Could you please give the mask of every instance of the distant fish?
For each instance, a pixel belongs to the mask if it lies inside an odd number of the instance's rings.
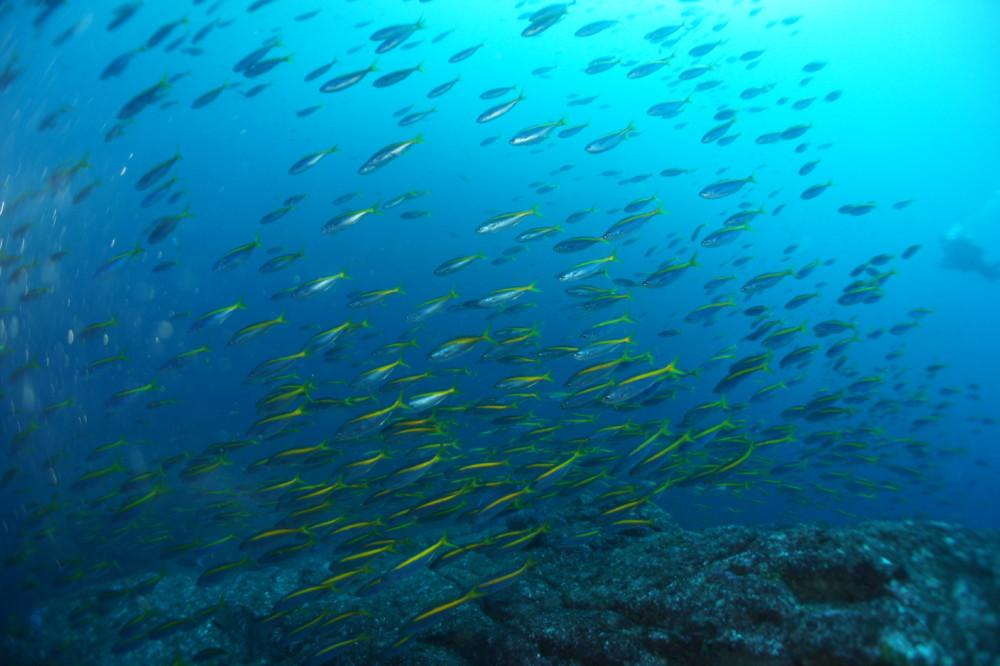
[[[448,81],[437,86],[427,93],[427,98],[433,98],[438,97],[448,92],[461,80],[458,76],[454,80]]]
[[[584,72],[591,75],[602,73],[611,69],[621,63],[621,58],[617,57],[602,57],[590,61],[590,62]]]
[[[811,186],[801,193],[800,198],[807,200],[812,199],[820,195],[829,187],[833,185],[833,181],[827,183]]]
[[[332,66],[338,62],[335,57],[333,60],[311,71],[304,77],[304,81],[308,82],[323,76]]]
[[[113,31],[120,27],[132,17],[144,4],[141,0],[133,0],[117,7],[113,10],[114,16],[106,27],[106,31]]]
[[[296,111],[296,117],[303,118],[311,115],[323,107],[323,105],[316,105],[304,108]]]
[[[180,25],[190,23],[185,17],[181,19],[164,24],[153,33],[145,43],[146,48],[154,48],[164,40]]]
[[[423,72],[422,63],[412,67],[399,70],[386,74],[380,77],[373,82],[373,86],[377,88],[389,87],[401,82],[410,76],[413,72]]]
[[[223,85],[207,92],[198,97],[191,105],[191,109],[199,109],[215,101],[222,92],[229,87],[227,83]]]
[[[749,183],[757,183],[753,175],[743,179],[726,180],[713,183],[703,188],[698,195],[705,199],[716,199],[726,197],[736,193],[745,185]]]
[[[455,63],[460,62],[472,56],[481,48],[486,44],[482,43],[477,45],[464,49],[454,54],[448,58],[448,63]]]
[[[632,79],[643,78],[652,74],[658,71],[663,67],[670,63],[670,58],[665,58],[652,61],[635,67],[626,74],[626,77]]]
[[[595,35],[616,25],[620,22],[616,20],[601,20],[592,22],[578,29],[574,34],[576,37],[586,37]]]

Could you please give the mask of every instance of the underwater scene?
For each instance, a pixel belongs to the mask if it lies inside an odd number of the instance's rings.
[[[0,665],[300,664],[881,666],[1000,664],[1000,408],[1000,159],[999,4],[982,0],[634,0],[0,0]]]

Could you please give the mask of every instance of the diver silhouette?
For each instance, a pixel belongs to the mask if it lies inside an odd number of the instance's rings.
[[[941,241],[945,255],[940,265],[944,268],[962,271],[975,271],[987,279],[993,281],[1000,279],[1000,262],[989,264],[983,259],[984,249],[966,237],[958,234],[950,234]]]

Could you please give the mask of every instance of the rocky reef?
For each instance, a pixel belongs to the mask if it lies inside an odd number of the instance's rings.
[[[667,664],[678,666],[805,666],[1000,665],[1000,534],[928,522],[872,522],[838,528],[813,523],[790,526],[731,526],[695,532],[682,530],[656,507],[644,507],[638,515],[652,522],[570,545],[567,536],[587,529],[582,514],[537,537],[520,551],[499,558],[470,553],[445,566],[435,566],[369,595],[339,590],[267,622],[277,600],[315,578],[315,569],[270,567],[249,570],[228,582],[224,590],[197,588],[191,574],[170,574],[145,596],[106,603],[88,622],[74,622],[72,610],[88,603],[99,590],[81,589],[39,611],[31,625],[11,623],[0,645],[11,664],[298,664],[406,664],[436,666]],[[202,620],[157,640],[143,635],[123,641],[121,627],[139,612],[156,616],[146,628],[176,617],[192,617],[191,607],[218,605],[220,593],[227,601]],[[392,644],[407,634],[399,629],[415,616],[459,599],[488,579],[523,568],[499,589],[448,608],[393,650]],[[345,613],[347,617],[316,630]]]

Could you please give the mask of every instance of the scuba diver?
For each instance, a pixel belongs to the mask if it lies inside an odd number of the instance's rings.
[[[946,237],[941,240],[945,255],[940,265],[945,268],[963,271],[973,271],[992,281],[1000,279],[1000,262],[990,264],[983,259],[984,249],[962,234],[961,227],[956,226],[951,229]]]

